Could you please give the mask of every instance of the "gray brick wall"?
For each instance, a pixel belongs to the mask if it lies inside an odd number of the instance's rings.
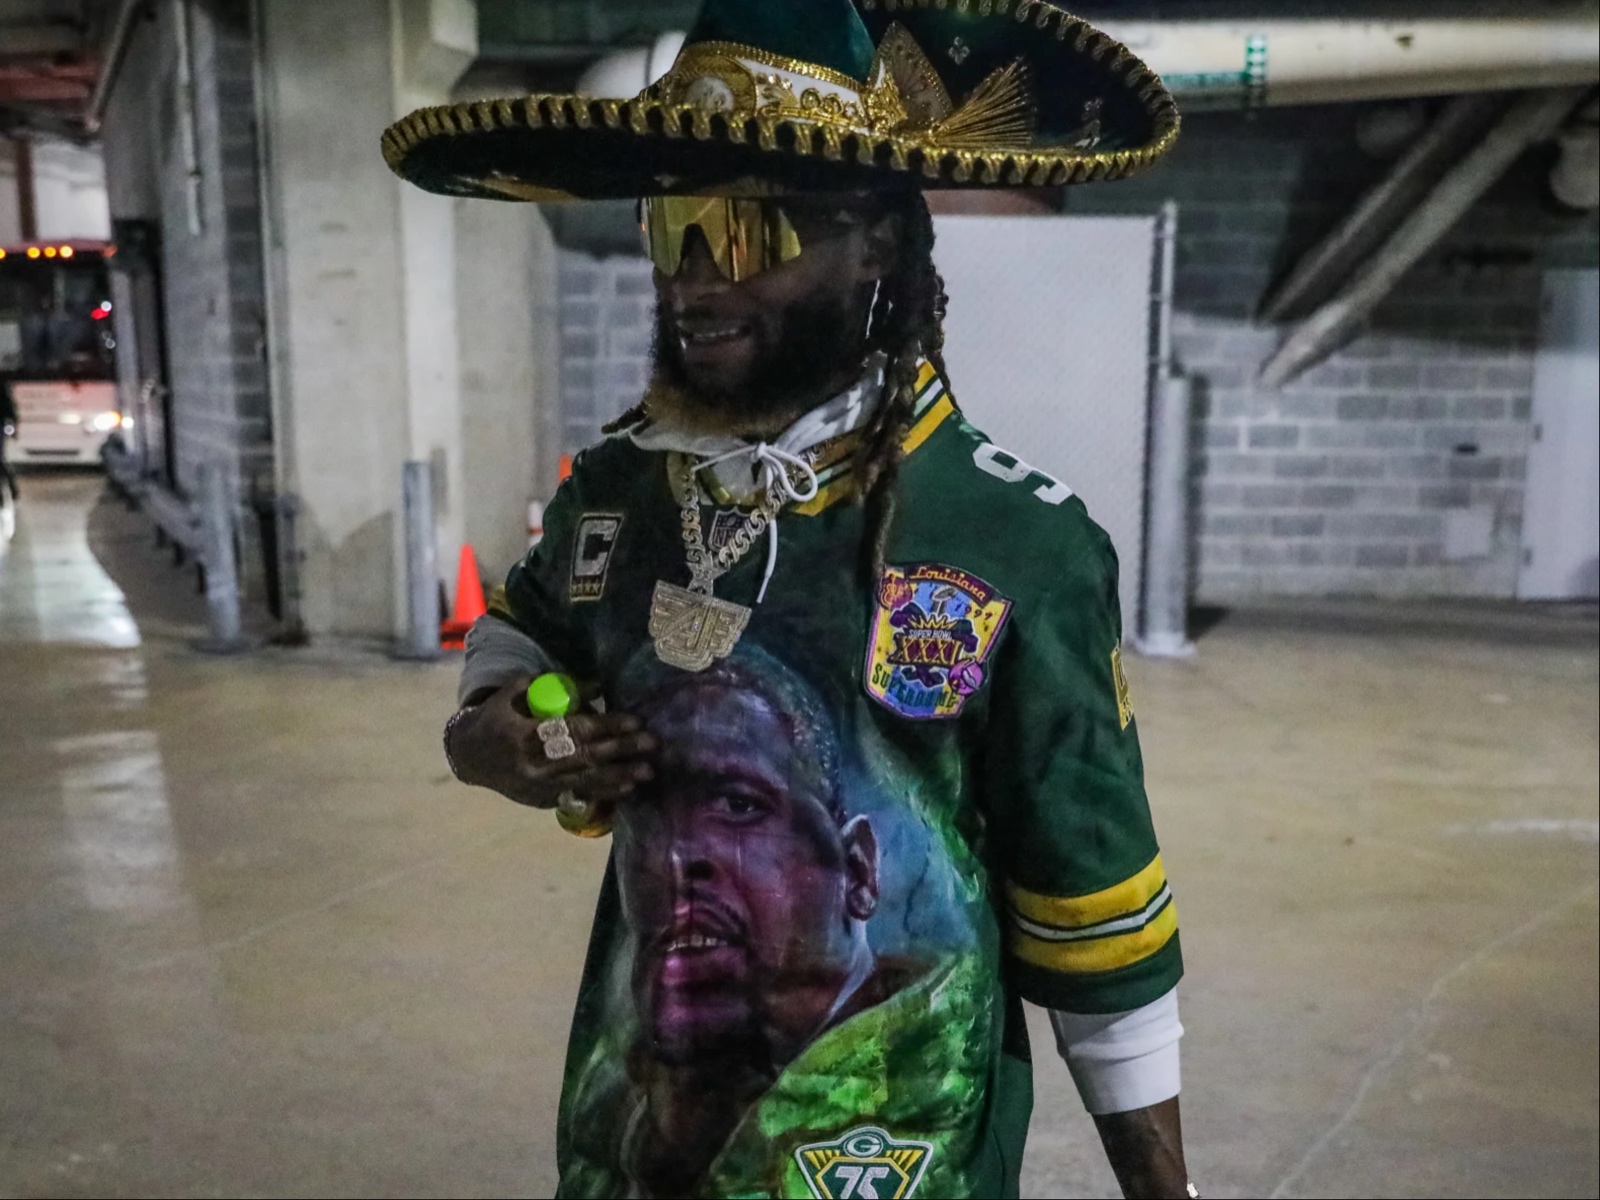
[[[1353,128],[1360,109],[1347,107],[1192,117],[1173,159],[1145,177],[1112,187],[1081,189],[1068,196],[1069,211],[1148,211],[1170,196],[1182,206],[1175,336],[1181,367],[1199,381],[1202,411],[1196,439],[1198,599],[1218,603],[1259,595],[1336,594],[1511,596],[1517,576],[1541,273],[1552,265],[1592,265],[1600,255],[1593,219],[1556,216],[1541,205],[1544,158],[1532,154],[1403,283],[1362,334],[1331,359],[1279,392],[1258,387],[1255,376],[1284,333],[1255,325],[1253,315],[1274,281],[1386,170],[1354,149]],[[1494,543],[1488,557],[1445,562],[1445,517],[1456,508],[1493,513]]]
[[[164,297],[177,489],[192,493],[200,462],[220,460],[233,476],[247,585],[258,581],[262,563],[250,500],[272,494],[273,444],[266,369],[264,272],[258,197],[252,38],[246,0],[191,1],[183,6],[189,14],[199,205],[199,232],[191,226],[181,115],[188,102],[179,89],[177,5],[160,5],[152,21],[141,25],[107,113],[108,187],[116,217],[159,218],[162,236]]]
[[[648,382],[654,324],[654,293],[651,265],[646,259],[622,256],[595,257],[573,250],[561,250],[558,271],[561,379],[562,453],[574,454],[600,440],[602,427],[638,403]]]
[[[201,229],[197,237],[189,226],[182,153],[176,117],[163,140],[162,198],[170,355],[179,487],[192,487],[199,462],[220,458],[236,471],[241,499],[272,486],[271,414],[266,384],[263,263],[261,242],[253,86],[253,55],[246,4],[236,1],[209,5],[189,4],[195,81],[196,136],[199,160]],[[172,8],[167,8],[156,29],[176,57]],[[175,71],[153,86],[174,88]],[[173,113],[183,98],[173,97]]]

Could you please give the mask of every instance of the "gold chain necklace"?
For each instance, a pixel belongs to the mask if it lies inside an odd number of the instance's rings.
[[[649,632],[661,662],[696,673],[731,655],[752,617],[752,608],[714,597],[714,582],[744,558],[782,510],[785,500],[784,481],[774,478],[762,500],[725,544],[714,552],[707,546],[700,512],[699,487],[693,462],[685,455],[682,468],[680,504],[682,536],[691,577],[688,589],[658,580],[652,599]]]

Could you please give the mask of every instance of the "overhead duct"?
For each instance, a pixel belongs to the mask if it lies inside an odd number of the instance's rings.
[[[575,89],[580,95],[631,100],[670,69],[686,39],[682,32],[668,32],[659,36],[651,46],[636,48],[602,57],[580,76]]]
[[[1096,17],[1096,24],[1134,51],[1163,78],[1185,110],[1330,103],[1581,85],[1600,82],[1600,7],[1590,0],[1557,0],[1528,8],[1519,16],[1483,16],[1484,6],[1464,3],[1456,16],[1436,13],[1424,19],[1262,19],[1129,21]],[[630,98],[666,71],[684,39],[682,33],[665,33],[650,48],[630,50],[601,59],[585,73],[578,90],[590,95]]]
[[[1457,16],[1435,14],[1423,19],[1324,19],[1097,21],[1101,28],[1124,43],[1162,77],[1186,110],[1295,105],[1582,85],[1600,81],[1600,7],[1575,0],[1569,3],[1505,6],[1524,10],[1518,15],[1484,17],[1482,6],[1464,6]]]

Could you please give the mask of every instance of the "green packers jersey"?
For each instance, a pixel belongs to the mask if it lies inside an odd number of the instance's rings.
[[[819,495],[779,517],[779,549],[763,601],[767,535],[715,584],[716,598],[752,609],[731,654],[713,648],[702,671],[666,665],[652,639],[709,634],[701,617],[653,604],[658,584],[689,586],[680,502],[696,477],[703,533],[712,550],[736,538],[749,512],[722,502],[711,474],[618,436],[583,454],[547,512],[545,540],[513,574],[492,607],[578,677],[599,683],[611,709],[637,713],[663,742],[655,778],[615,810],[612,849],[571,1036],[559,1129],[561,1196],[940,1197],[1015,1195],[1032,1096],[1021,1000],[1082,1014],[1130,1011],[1169,992],[1182,972],[1176,917],[1148,811],[1132,708],[1121,666],[1116,556],[1071,490],[996,447],[961,418],[937,373],[923,369],[882,567],[863,559],[864,509],[853,501],[848,440],[818,451]]]

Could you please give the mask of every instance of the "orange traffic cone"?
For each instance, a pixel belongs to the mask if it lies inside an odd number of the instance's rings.
[[[466,634],[478,619],[486,614],[486,602],[474,551],[470,545],[463,545],[461,553],[454,607],[451,616],[441,624],[441,647],[447,650],[464,650]]]

